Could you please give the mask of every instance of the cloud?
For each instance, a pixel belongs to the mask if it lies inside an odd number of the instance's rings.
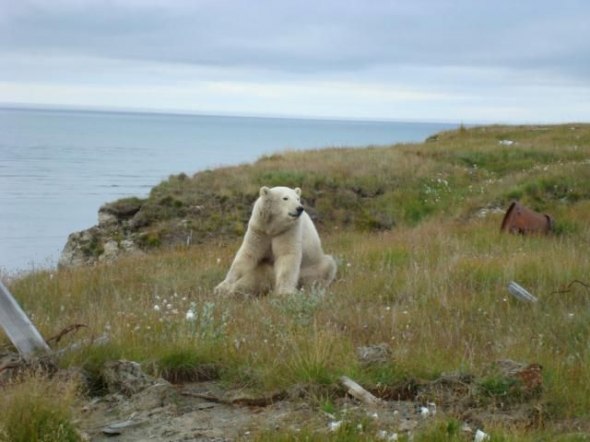
[[[549,65],[552,58],[569,59],[570,55],[588,53],[590,42],[579,37],[587,25],[583,10],[590,11],[582,2],[563,1],[557,9],[552,3],[524,1],[475,2],[464,0],[416,0],[409,2],[372,1],[280,2],[265,0],[255,2],[218,0],[189,2],[67,1],[9,2],[18,4],[5,13],[1,43],[4,49],[17,48],[28,52],[73,53],[100,57],[226,66],[234,65],[293,71],[353,70],[382,65],[464,65],[473,63],[505,67],[509,65]],[[580,63],[562,64],[563,69],[578,70]]]
[[[590,3],[580,0],[562,0],[557,8],[550,0],[477,2],[469,0],[357,1],[274,1],[202,0],[169,2],[162,0],[25,0],[17,2],[0,0],[0,82],[12,85],[12,91],[4,88],[0,101],[43,102],[65,96],[68,86],[81,95],[70,94],[69,100],[107,106],[106,97],[112,97],[111,106],[128,106],[138,102],[134,93],[142,88],[144,99],[138,101],[147,107],[260,112],[288,109],[293,113],[321,116],[350,112],[351,117],[411,118],[456,115],[461,109],[467,116],[484,115],[496,120],[505,116],[559,119],[578,109],[577,118],[590,116],[576,97],[587,97],[590,77],[590,40],[585,38]],[[539,109],[539,94],[547,94],[547,103],[556,102],[556,97],[566,96],[572,99],[569,109]]]

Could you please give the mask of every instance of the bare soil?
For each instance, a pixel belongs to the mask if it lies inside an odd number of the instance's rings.
[[[383,400],[379,405],[367,405],[348,395],[342,386],[334,386],[323,392],[333,398],[334,415],[323,411],[319,404],[317,386],[295,386],[289,391],[261,395],[238,389],[227,389],[215,381],[185,383],[174,385],[162,379],[146,379],[145,389],[134,384],[135,390],[119,383],[115,385],[127,394],[115,392],[94,399],[83,405],[78,424],[89,441],[104,441],[115,438],[119,441],[223,441],[250,440],[262,432],[285,431],[296,433],[302,429],[320,435],[334,431],[341,425],[365,422],[367,430],[386,438],[417,432],[436,418],[452,418],[460,422],[466,440],[473,440],[473,432],[493,425],[527,427],[541,426],[544,418],[544,406],[539,395],[516,395],[517,400],[492,398],[482,398],[473,376],[447,375],[433,382],[416,383],[375,389],[371,392]]]
[[[413,401],[394,401],[377,408],[368,408],[347,397],[340,398],[337,405],[341,412],[339,419],[318,409],[303,398],[293,398],[288,395],[279,394],[261,397],[248,395],[241,391],[224,390],[215,382],[200,382],[173,386],[166,383],[156,384],[139,393],[129,397],[113,394],[91,401],[83,407],[79,425],[88,440],[97,441],[117,440],[122,441],[223,441],[248,440],[263,431],[284,431],[299,432],[303,427],[319,434],[333,431],[346,420],[346,416],[364,417],[374,421],[381,431],[392,433],[412,431],[427,419]]]

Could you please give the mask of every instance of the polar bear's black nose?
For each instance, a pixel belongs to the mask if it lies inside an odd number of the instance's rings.
[[[304,207],[302,206],[298,206],[300,207],[297,207],[296,211],[298,216],[302,214],[301,213],[304,211]]]

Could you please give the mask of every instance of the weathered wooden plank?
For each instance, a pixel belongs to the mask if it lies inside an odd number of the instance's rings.
[[[348,393],[352,396],[368,405],[377,406],[386,404],[384,403],[386,402],[374,396],[373,394],[366,390],[357,383],[351,379],[345,376],[340,376],[340,382],[348,389]]]
[[[0,281],[0,325],[23,359],[27,360],[40,353],[47,353],[51,350],[34,325],[18,304],[4,284]]]

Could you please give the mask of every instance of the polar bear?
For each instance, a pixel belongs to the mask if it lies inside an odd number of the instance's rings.
[[[244,239],[225,278],[215,289],[216,294],[258,294],[274,290],[278,294],[294,293],[299,287],[313,287],[326,288],[333,280],[336,273],[336,263],[332,256],[324,254],[318,233],[309,215],[305,212],[300,200],[301,190],[281,186],[271,188],[264,186],[259,190],[259,196],[254,205]]]

